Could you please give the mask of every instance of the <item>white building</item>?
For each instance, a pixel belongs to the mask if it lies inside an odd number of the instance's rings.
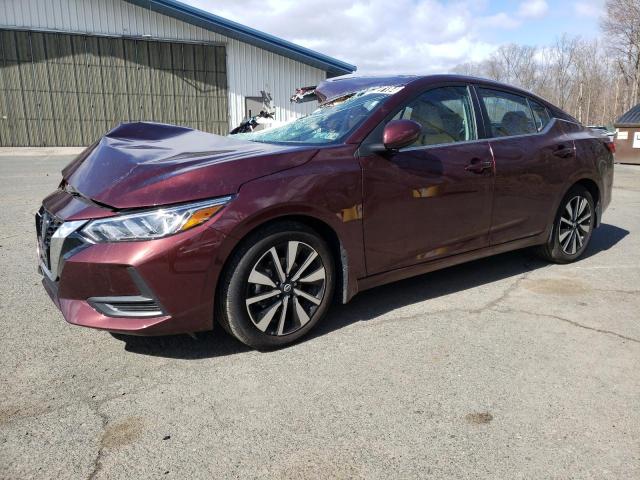
[[[315,85],[325,78],[355,72],[354,66],[173,0],[1,0],[0,5],[0,146],[83,145],[91,143],[110,128],[124,121],[147,120],[185,125],[216,133],[226,133],[260,105],[255,101],[264,90],[272,95],[277,121],[285,121],[309,112],[315,106],[308,104],[293,104],[288,100],[297,87]]]

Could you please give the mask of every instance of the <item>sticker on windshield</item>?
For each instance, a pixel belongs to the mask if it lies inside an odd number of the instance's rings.
[[[380,93],[385,94],[392,95],[402,90],[405,86],[388,85],[390,86],[380,86],[372,87],[367,89],[362,93]]]

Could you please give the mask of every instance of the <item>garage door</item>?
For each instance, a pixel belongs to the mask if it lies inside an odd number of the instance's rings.
[[[228,133],[227,81],[225,51],[224,46],[25,31],[0,30],[0,146],[76,146],[89,145],[107,131],[122,122],[144,120],[182,125],[220,134]]]

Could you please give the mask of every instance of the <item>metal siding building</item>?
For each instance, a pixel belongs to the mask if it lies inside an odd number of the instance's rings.
[[[181,124],[224,135],[246,116],[246,98],[260,96],[261,89],[272,94],[277,120],[285,121],[310,112],[315,106],[308,104],[291,104],[289,98],[297,87],[317,84],[327,77],[353,72],[356,67],[172,0],[1,0],[0,5],[0,146],[86,145],[121,121],[147,120]]]

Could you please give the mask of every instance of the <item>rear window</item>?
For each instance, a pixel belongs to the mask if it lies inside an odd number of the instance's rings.
[[[522,135],[534,133],[538,132],[531,108],[529,106],[528,101],[525,97],[501,91],[482,88],[479,88],[478,91],[487,113],[489,122],[490,132],[490,136],[495,137],[501,137]]]

